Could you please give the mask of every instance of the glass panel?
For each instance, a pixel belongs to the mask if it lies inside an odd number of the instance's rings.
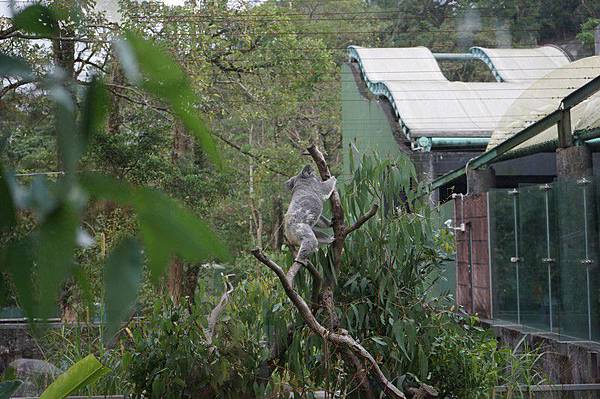
[[[518,314],[518,298],[516,264],[511,262],[511,258],[515,256],[516,251],[515,232],[515,211],[514,204],[519,201],[505,189],[500,190],[490,190],[489,195],[489,233],[491,257],[492,286],[493,294],[493,316],[496,321],[503,321],[517,323],[519,318]]]
[[[556,300],[553,300],[552,280],[557,278],[553,261],[557,255],[552,253],[555,248],[551,242],[555,232],[553,228],[554,223],[550,223],[550,218],[553,214],[552,204],[550,200],[550,185],[521,187],[519,191],[519,271],[521,324],[536,330],[550,331],[555,326],[554,311]]]
[[[432,287],[430,292],[433,297],[438,297],[444,295],[452,295],[453,298],[456,298],[456,248],[454,248],[454,252],[450,254],[450,258],[440,263],[439,275],[431,275],[432,281],[430,281]],[[454,231],[448,229],[448,226],[455,226],[457,222],[455,221],[454,212],[455,200],[450,200],[440,205],[433,213],[433,224],[438,232],[438,234],[448,234],[453,235]]]
[[[561,180],[554,183],[557,209],[557,224],[559,231],[559,243],[560,256],[558,270],[560,280],[559,324],[561,339],[567,340],[588,339],[588,330],[586,276],[586,268],[583,262],[586,258],[585,235],[585,225],[587,221],[584,207],[584,186],[580,185],[574,180]]]

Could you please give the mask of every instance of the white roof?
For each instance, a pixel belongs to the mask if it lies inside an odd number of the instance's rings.
[[[544,46],[536,48],[519,49],[505,48],[494,49],[479,47],[470,48],[470,52],[482,59],[491,66],[492,70],[506,82],[522,82],[526,80],[532,81],[541,78],[554,69],[567,65],[570,61],[565,52],[559,48],[554,46]]]
[[[600,75],[600,55],[581,59],[550,72],[540,79],[533,82],[509,108],[491,137],[487,150],[491,149],[520,131],[525,127],[559,108],[562,99],[573,91],[587,83],[592,79]],[[571,124],[573,132],[600,127],[600,92],[592,96],[575,107],[571,111]],[[558,133],[555,125],[517,147],[516,150],[556,140]]]
[[[528,82],[509,83],[489,82],[451,82],[443,75],[435,58],[429,49],[423,47],[409,48],[364,48],[350,45],[350,56],[358,62],[367,85],[374,94],[387,97],[394,109],[400,123],[408,137],[458,137],[462,136],[489,137],[512,102],[519,97],[523,90],[528,87]]]
[[[401,48],[365,48],[357,46],[350,46],[359,56],[358,62],[360,63],[362,71],[372,82],[419,81],[447,81],[431,51],[425,47]]]

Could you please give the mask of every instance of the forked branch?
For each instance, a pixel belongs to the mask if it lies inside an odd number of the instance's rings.
[[[308,305],[300,295],[294,290],[282,268],[269,258],[259,249],[255,249],[251,251],[255,258],[275,272],[281,283],[288,297],[297,309],[309,328],[316,334],[335,345],[340,345],[368,363],[372,372],[383,387],[386,394],[393,398],[404,399],[405,395],[388,380],[371,354],[351,336],[346,333],[337,333],[329,330],[322,326],[315,317]]]
[[[225,276],[225,291],[222,295],[217,305],[213,309],[208,317],[208,326],[205,332],[205,335],[208,345],[211,346],[215,331],[217,322],[225,308],[229,299],[229,295],[233,292],[233,286],[228,280],[229,276]]]

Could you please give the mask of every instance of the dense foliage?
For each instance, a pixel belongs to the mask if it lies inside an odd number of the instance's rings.
[[[0,124],[2,179],[0,198],[4,206],[0,209],[2,237],[1,305],[17,305],[31,314],[89,321],[108,319],[111,330],[100,333],[109,342],[121,319],[128,319],[139,286],[138,312],[146,321],[133,323],[107,348],[95,333],[50,335],[48,357],[65,367],[93,351],[115,371],[95,388],[110,394],[123,390],[155,397],[195,397],[201,393],[226,397],[275,395],[291,390],[301,393],[323,390],[355,395],[357,381],[344,356],[304,329],[274,277],[244,255],[253,246],[269,247],[281,264],[289,264],[290,255],[282,239],[283,181],[306,162],[301,155],[308,144],[317,143],[335,172],[341,170],[340,68],[346,46],[425,46],[440,52],[463,52],[470,46],[528,46],[546,43],[583,43],[582,52],[590,52],[592,32],[600,18],[600,4],[580,1],[403,1],[371,0],[242,2],[233,7],[226,1],[191,1],[179,6],[122,0],[120,22],[111,21],[89,1],[60,0],[14,19],[0,19]],[[405,387],[427,381],[449,397],[487,397],[493,385],[538,382],[532,354],[517,355],[496,347],[496,342],[477,326],[477,319],[458,317],[450,298],[433,296],[431,287],[443,259],[452,251],[451,234],[436,228],[434,210],[413,194],[416,178],[410,162],[365,157],[341,193],[348,220],[355,220],[375,202],[381,205],[378,215],[346,242],[341,275],[334,274],[327,248],[320,251],[314,262],[325,277],[335,282],[339,324],[371,351],[394,384]],[[471,61],[441,67],[450,79],[492,78],[484,65]],[[211,342],[206,338],[207,318],[223,293],[223,273],[234,287]],[[234,260],[221,266],[202,262],[226,255],[220,241],[227,243]],[[308,275],[301,274],[297,286],[306,295],[310,287]],[[273,367],[267,382],[259,378],[267,363]],[[168,284],[155,284],[168,268]],[[284,348],[275,359],[269,356],[276,345]],[[321,311],[317,317],[326,324],[328,316]],[[70,344],[79,339],[89,345]]]

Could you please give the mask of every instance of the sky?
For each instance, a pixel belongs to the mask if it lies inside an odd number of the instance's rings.
[[[11,17],[10,0],[0,0],[0,16],[7,17]],[[118,4],[117,6],[118,0],[97,0],[100,5],[102,9],[112,9],[117,10]],[[171,5],[182,5],[184,2],[184,0],[157,0],[166,4]],[[35,3],[35,0],[15,0],[16,7],[21,7],[29,3]]]

